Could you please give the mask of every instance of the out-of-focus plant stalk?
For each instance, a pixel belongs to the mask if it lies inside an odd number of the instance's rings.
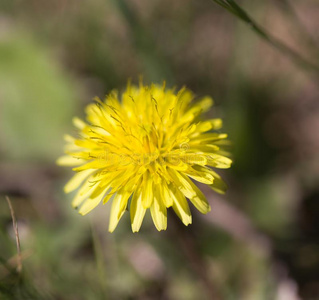
[[[290,20],[295,26],[298,32],[299,39],[303,41],[303,42],[308,48],[315,56],[318,60],[319,58],[319,50],[318,45],[312,35],[310,34],[300,18],[299,17],[295,8],[290,2],[289,0],[277,0],[274,2],[279,5],[284,13],[288,16]]]
[[[5,196],[7,202],[9,207],[12,219],[13,227],[15,235],[16,240],[17,252],[17,270],[18,274],[21,274],[22,270],[22,263],[21,250],[19,234],[17,222],[16,220],[14,211],[10,200],[8,196]]]
[[[319,65],[310,61],[278,39],[269,33],[253,20],[247,12],[239,5],[233,0],[211,0],[224,8],[237,17],[250,26],[250,27],[255,33],[284,54],[288,56],[292,61],[300,66],[304,67],[304,68],[315,72],[319,75]]]
[[[201,283],[207,296],[210,299],[215,300],[219,300],[223,299],[220,293],[219,287],[215,283],[212,274],[208,274],[208,270],[204,259],[198,248],[198,242],[195,237],[192,233],[190,229],[182,225],[180,221],[175,214],[171,214],[170,216],[173,221],[173,228],[174,228],[172,237],[176,243],[177,246],[181,251],[187,260],[189,266],[197,276]]]
[[[92,241],[94,249],[94,254],[98,276],[100,287],[101,297],[105,297],[107,293],[107,286],[106,281],[108,277],[106,273],[105,266],[105,261],[103,253],[103,246],[98,233],[95,227],[95,225],[91,219],[90,223],[91,227]]]

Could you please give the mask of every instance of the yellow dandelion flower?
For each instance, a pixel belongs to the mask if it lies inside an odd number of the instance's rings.
[[[225,192],[226,185],[221,178],[212,168],[230,168],[231,162],[223,148],[227,143],[227,135],[219,132],[223,122],[219,119],[200,120],[200,115],[210,109],[213,102],[209,96],[194,102],[194,95],[190,90],[183,88],[177,92],[159,85],[144,86],[141,82],[139,86],[129,84],[120,98],[117,91],[112,91],[103,102],[96,97],[95,103],[86,106],[87,122],[74,118],[74,124],[80,132],[78,139],[67,135],[66,155],[58,159],[57,164],[67,166],[73,166],[76,173],[65,186],[65,192],[68,193],[78,189],[72,204],[84,216],[103,201],[103,205],[112,199],[109,227],[109,231],[113,232],[127,208],[130,212],[132,231],[137,232],[140,228],[147,209],[150,209],[151,216],[158,231],[167,229],[167,208],[171,207],[186,226],[193,221],[187,199],[203,214],[210,212],[210,206],[204,195],[192,180],[206,184],[219,193]]]

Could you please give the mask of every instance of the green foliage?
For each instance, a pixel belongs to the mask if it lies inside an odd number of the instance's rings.
[[[47,159],[54,160],[57,154],[61,152],[63,132],[67,127],[74,113],[76,92],[71,80],[59,66],[55,64],[46,47],[42,46],[28,35],[18,31],[4,36],[0,40],[0,93],[1,97],[0,124],[0,149],[7,159],[17,159],[27,161],[34,161]]]

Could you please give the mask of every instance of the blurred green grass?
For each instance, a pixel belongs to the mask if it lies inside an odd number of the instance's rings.
[[[61,134],[67,127],[75,111],[76,90],[71,77],[64,73],[49,54],[48,50],[23,30],[17,30],[8,34],[0,40],[0,83],[1,95],[0,136],[1,150],[7,159],[38,162],[54,159],[62,147]]]

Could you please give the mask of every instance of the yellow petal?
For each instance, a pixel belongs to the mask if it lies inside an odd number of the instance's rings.
[[[81,215],[85,215],[95,208],[101,201],[103,197],[105,194],[105,190],[101,189],[101,190],[98,195],[97,195],[93,198],[90,197],[90,198],[85,201],[79,210],[79,212]]]
[[[182,177],[180,173],[175,171],[176,170],[168,169],[168,173],[169,173],[174,183],[184,195],[188,198],[191,198],[196,195],[195,194],[191,187],[191,186],[187,180],[183,177]]]
[[[181,160],[185,163],[189,165],[197,164],[199,165],[203,165],[203,166],[207,164],[207,159],[205,155],[204,154],[196,153],[188,153],[181,156]]]
[[[172,185],[170,185],[169,188],[173,201],[173,209],[177,215],[186,226],[187,226],[192,223],[192,218],[188,203],[187,202],[184,195],[176,188]]]
[[[107,203],[109,200],[113,199],[116,194],[113,193],[111,189],[110,189],[108,193],[106,195],[103,200],[103,205]]]
[[[218,141],[223,140],[227,138],[227,134],[221,133],[205,133],[207,134],[202,134],[197,136],[196,138],[192,139],[189,143],[190,146],[193,146],[201,144],[208,145],[211,143],[214,143]]]
[[[113,179],[111,183],[111,185],[113,188],[120,189],[121,187],[126,188],[126,184],[134,174],[134,166],[133,166],[131,167],[130,167],[125,170],[119,172],[119,173],[115,175],[117,176],[113,175]]]
[[[132,193],[124,190],[124,189],[119,192],[122,194],[120,206],[119,213],[118,217],[120,218],[121,212],[126,210],[127,208],[128,201]]]
[[[166,166],[174,169],[178,171],[186,171],[188,169],[188,165],[182,161],[183,159],[183,157],[181,156],[174,155],[175,157],[173,158],[172,156],[168,158],[166,162]]]
[[[210,211],[210,206],[206,199],[206,198],[203,194],[197,187],[188,177],[184,175],[179,173],[180,172],[171,171],[170,173],[174,181],[174,182],[180,190],[193,204],[201,213],[205,214]]]
[[[151,206],[154,199],[153,188],[153,181],[149,174],[148,170],[144,175],[143,181],[142,198],[143,207],[146,209],[150,207]]]
[[[203,112],[207,111],[213,104],[214,102],[212,98],[208,96],[206,96],[202,98],[199,102],[194,105],[194,107],[200,107]]]
[[[217,168],[224,169],[230,168],[232,163],[232,160],[224,156],[216,154],[209,154],[211,155],[207,156],[207,165]]]
[[[69,143],[74,143],[75,139],[75,138],[70,135],[66,134],[64,136],[64,140]]]
[[[66,155],[65,156],[61,156],[61,157],[57,159],[56,163],[61,166],[73,166],[80,165],[86,162],[85,161],[85,160],[80,159],[72,157],[73,156]]]
[[[151,215],[153,220],[154,224],[158,231],[165,230],[166,230],[167,226],[167,210],[163,203],[160,199],[158,199],[155,197],[150,208]]]
[[[227,191],[228,187],[227,185],[217,173],[216,172],[214,179],[214,183],[210,185],[209,185],[212,189],[218,193],[223,194]]]
[[[189,198],[190,200],[193,204],[200,212],[204,214],[208,213],[211,209],[209,204],[205,196],[201,191],[188,177],[183,175],[183,177],[187,180],[190,185],[192,189],[195,194],[196,195],[191,198]]]
[[[225,193],[227,189],[228,188],[226,183],[222,180],[221,176],[211,169],[205,167],[199,166],[193,166],[193,170],[194,169],[199,172],[205,172],[209,174],[214,177],[214,181],[213,184],[208,185],[215,191],[221,194],[225,194]]]
[[[84,183],[78,191],[73,199],[72,204],[73,207],[76,208],[86,199],[90,197],[90,196],[95,190],[97,186],[92,187],[92,183],[89,181],[94,177],[90,176]]]
[[[112,204],[110,216],[109,225],[109,232],[113,232],[115,229],[119,221],[123,215],[125,211],[125,209],[121,208],[121,203],[123,195],[121,194],[116,194],[113,199]]]
[[[87,125],[86,123],[77,117],[74,117],[72,121],[73,121],[74,126],[78,128],[78,129],[82,129],[86,127]]]
[[[76,172],[80,172],[84,170],[91,169],[102,169],[107,167],[110,165],[107,165],[106,161],[100,160],[93,160],[79,167],[78,167],[71,169]]]
[[[213,119],[199,123],[197,127],[196,134],[203,132],[206,132],[210,130],[217,130],[221,128],[222,128],[222,120],[220,119]]]
[[[193,179],[199,182],[206,184],[213,184],[214,180],[214,179],[213,175],[208,172],[202,172],[195,170],[195,165],[193,168],[191,167],[185,172],[184,173]]]
[[[201,113],[206,111],[212,106],[213,102],[212,98],[208,97],[205,97],[200,100],[200,101],[196,103],[180,118],[179,122],[184,123],[193,121],[195,117],[196,117]]]
[[[65,186],[64,189],[65,193],[69,193],[73,191],[78,188],[83,181],[91,174],[95,171],[90,169],[89,170],[85,170],[81,172],[76,173],[69,181]]]
[[[179,91],[177,96],[179,101],[179,105],[178,109],[181,111],[184,111],[192,100],[194,99],[194,95],[192,91],[187,89],[184,87]]]
[[[172,206],[173,204],[173,198],[167,185],[165,181],[163,181],[159,186],[158,191],[160,195],[160,199],[162,200],[164,204],[167,208]]]
[[[133,233],[134,232],[138,232],[140,228],[145,215],[146,209],[143,207],[142,202],[142,195],[141,191],[136,191],[133,195],[131,202],[130,208],[131,224]]]

